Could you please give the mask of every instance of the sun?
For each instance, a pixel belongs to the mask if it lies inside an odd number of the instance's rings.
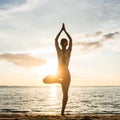
[[[54,75],[56,74],[57,70],[57,60],[55,59],[48,59],[47,61],[46,59],[46,64],[42,65],[38,67],[32,68],[33,73],[38,75],[41,76]]]
[[[44,67],[45,67],[44,72],[48,74],[52,74],[52,75],[56,74],[57,64],[56,60],[52,59],[51,59],[47,60],[47,61]]]

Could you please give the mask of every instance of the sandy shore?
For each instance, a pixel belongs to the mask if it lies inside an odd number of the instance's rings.
[[[6,113],[0,113],[0,120],[120,120],[120,114],[83,114],[67,115],[63,116],[57,115],[46,115],[36,114],[26,113],[28,114],[24,113],[8,113],[10,114]]]

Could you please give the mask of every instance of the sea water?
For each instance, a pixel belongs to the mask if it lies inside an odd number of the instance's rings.
[[[48,86],[34,87],[20,87],[16,86],[8,87],[4,86],[0,87],[0,113],[16,113],[20,112],[25,113],[31,113],[50,114],[60,114],[62,103],[62,91],[60,86],[52,85]],[[71,114],[88,113],[120,113],[120,87],[86,87],[74,86],[70,86],[69,91],[69,97],[65,112],[66,111],[67,114]]]

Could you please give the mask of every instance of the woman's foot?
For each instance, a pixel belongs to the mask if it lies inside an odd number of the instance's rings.
[[[61,116],[64,116],[64,111],[61,111]]]

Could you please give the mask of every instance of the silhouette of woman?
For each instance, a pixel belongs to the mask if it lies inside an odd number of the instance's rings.
[[[64,111],[68,100],[68,91],[71,79],[70,73],[68,67],[70,59],[72,47],[72,39],[71,37],[66,30],[65,27],[64,22],[60,31],[57,35],[55,39],[55,45],[57,53],[58,59],[58,65],[57,74],[53,76],[54,75],[49,75],[43,79],[43,82],[47,84],[56,83],[60,83],[62,88],[63,94],[62,106],[61,115],[64,115]],[[61,45],[61,49],[59,46],[58,40],[60,35],[62,32],[63,30],[67,36],[69,40],[69,46],[68,44],[68,40],[64,38],[62,38],[60,43]],[[68,49],[67,47],[68,45]]]

